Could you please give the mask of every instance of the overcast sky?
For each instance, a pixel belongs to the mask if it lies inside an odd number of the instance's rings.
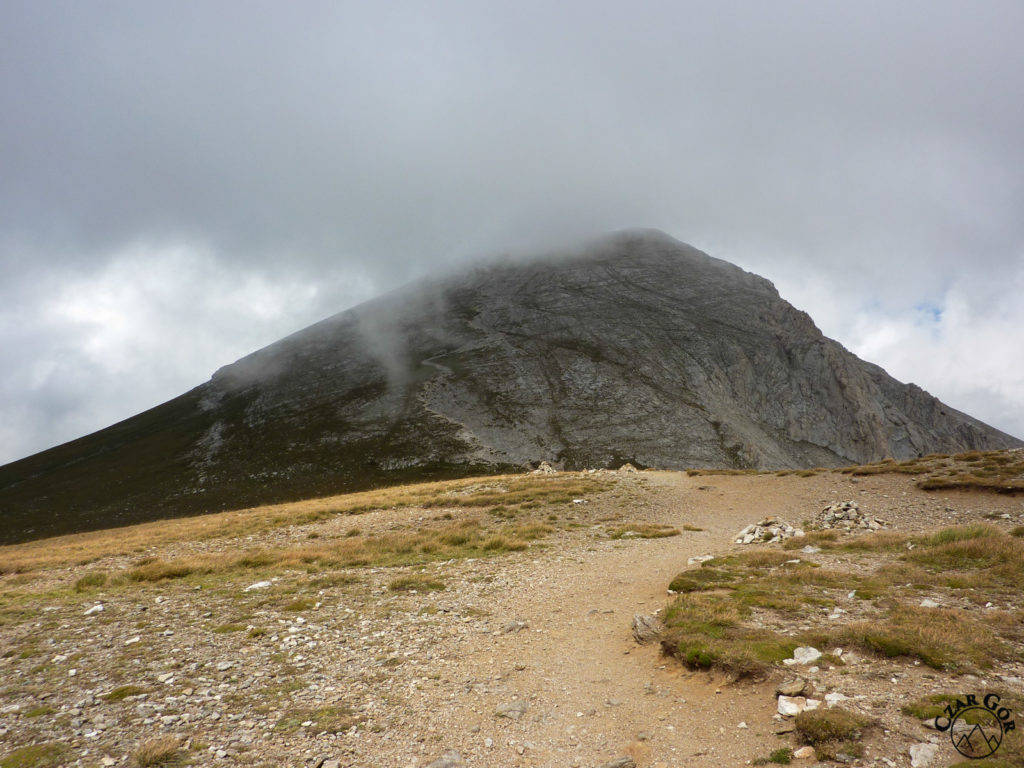
[[[15,459],[109,425],[201,384],[220,366],[315,321],[421,275],[435,273],[476,255],[538,247],[632,226],[654,227],[772,280],[783,295],[853,352],[1005,431],[1024,437],[1024,8],[1019,0],[803,2],[424,1],[402,2],[4,0],[0,16],[0,463]]]

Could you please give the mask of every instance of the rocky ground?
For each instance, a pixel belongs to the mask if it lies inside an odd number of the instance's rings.
[[[3,576],[0,634],[0,757],[32,744],[63,744],[63,756],[39,765],[112,766],[140,764],[138,747],[166,734],[178,737],[178,764],[277,766],[586,766],[742,766],[794,742],[777,710],[776,687],[784,677],[800,676],[816,698],[841,693],[847,706],[878,721],[857,766],[909,766],[912,745],[935,743],[934,767],[959,759],[947,738],[899,711],[902,705],[933,692],[994,687],[1024,693],[1024,666],[954,678],[910,661],[847,653],[843,667],[827,663],[785,668],[767,680],[735,683],[714,674],[687,670],[652,644],[638,644],[630,631],[635,614],[654,614],[667,604],[666,586],[694,557],[743,549],[734,539],[745,526],[773,516],[799,527],[836,501],[851,500],[896,531],[917,532],[988,518],[1001,527],[1024,524],[1022,497],[975,493],[925,493],[907,475],[689,476],[683,473],[642,472],[616,475],[607,490],[570,507],[578,525],[562,527],[522,552],[408,568],[356,567],[325,572],[252,569],[241,574],[137,583],[76,592],[68,588],[89,570],[126,571],[139,556],[113,558],[83,566]],[[412,527],[439,515],[480,515],[479,510],[399,508],[280,528],[252,537],[169,544],[160,557],[285,545],[318,539]],[[610,528],[624,523],[672,526],[682,533],[665,538],[609,537]],[[419,586],[396,591],[394,581],[404,575],[423,577]]]

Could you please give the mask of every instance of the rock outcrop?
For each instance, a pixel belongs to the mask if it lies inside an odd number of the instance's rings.
[[[436,477],[525,468],[542,458],[567,471],[591,466],[785,468],[840,465],[938,452],[1017,447],[1023,443],[946,406],[916,386],[902,384],[823,336],[808,316],[782,300],[770,282],[656,232],[638,231],[613,235],[576,252],[530,262],[480,268],[462,276],[411,285],[318,323],[217,371],[209,382],[159,407],[85,438],[0,468],[0,542]]]

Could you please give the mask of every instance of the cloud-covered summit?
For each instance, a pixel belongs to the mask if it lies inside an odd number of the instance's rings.
[[[212,368],[349,304],[472,256],[535,248],[635,224],[655,226],[772,279],[785,295],[851,348],[1013,433],[1024,434],[1024,377],[1019,356],[1024,282],[1024,146],[1024,54],[1018,40],[1024,9],[1016,2],[786,3],[346,3],[180,2],[171,7],[122,1],[90,3],[15,1],[0,9],[0,362],[10,374],[0,385],[0,442],[7,460],[62,441],[165,399],[208,376]]]

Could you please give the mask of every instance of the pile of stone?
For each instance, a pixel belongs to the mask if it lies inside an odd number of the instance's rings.
[[[535,475],[545,475],[556,474],[557,472],[548,461],[541,461],[539,465],[536,469],[532,470],[530,474]]]
[[[735,539],[736,544],[774,543],[788,538],[805,536],[804,531],[793,526],[787,522],[774,517],[769,517],[746,527],[738,533]]]
[[[843,501],[833,503],[824,509],[819,515],[817,521],[818,527],[824,529],[834,529],[851,530],[855,529],[878,530],[888,525],[885,521],[869,516],[860,510],[856,501]]]

